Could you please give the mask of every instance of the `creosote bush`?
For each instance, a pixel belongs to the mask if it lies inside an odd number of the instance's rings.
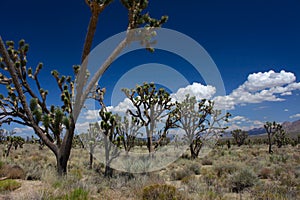
[[[246,188],[254,186],[258,181],[258,179],[254,172],[249,169],[245,168],[239,171],[235,172],[232,176],[229,177],[230,187],[230,188],[232,192],[236,192],[238,193],[242,191]]]

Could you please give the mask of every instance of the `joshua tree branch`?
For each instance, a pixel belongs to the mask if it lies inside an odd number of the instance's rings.
[[[57,152],[58,150],[57,148],[47,137],[36,123],[27,103],[26,97],[22,89],[22,86],[18,80],[18,77],[16,71],[15,73],[14,65],[11,61],[8,53],[6,49],[1,36],[0,37],[0,52],[11,76],[13,84],[15,85],[17,93],[18,93],[20,101],[28,118],[28,122],[27,123],[31,124],[36,133],[45,143],[53,152]]]

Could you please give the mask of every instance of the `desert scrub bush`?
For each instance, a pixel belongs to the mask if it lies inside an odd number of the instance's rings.
[[[190,177],[186,177],[182,179],[181,183],[186,186],[188,191],[192,193],[198,193],[202,191],[204,187],[203,188],[203,183],[201,183],[200,179],[194,176],[188,176]]]
[[[146,186],[142,191],[142,199],[145,200],[182,200],[184,199],[181,193],[178,192],[175,187],[170,185],[164,184],[153,184],[155,185]]]
[[[42,175],[44,170],[47,170],[45,169],[39,164],[36,165],[32,164],[30,166],[30,164],[26,166],[26,180],[41,180]]]
[[[66,194],[63,199],[64,200],[88,200],[89,198],[89,192],[85,190],[82,188],[77,188],[73,190],[70,194]]]
[[[287,200],[294,199],[299,199],[299,190],[297,190],[297,188],[286,187],[280,186],[276,184],[259,184],[250,189],[250,197],[253,199],[264,199],[268,200],[269,199]]]
[[[222,200],[224,199],[222,195],[217,193],[216,191],[212,190],[205,190],[207,191],[203,191],[199,193],[198,192],[198,196],[197,199],[210,200],[214,200],[219,199],[217,200]]]
[[[201,161],[202,165],[212,165],[213,163],[214,162],[206,157],[204,159],[203,157],[202,163]]]
[[[8,179],[0,181],[0,192],[8,191],[12,191],[21,187],[21,183],[17,181],[11,179]]]
[[[3,166],[0,170],[0,176],[9,178],[10,179],[23,179],[25,178],[25,174],[24,169],[17,165],[11,166],[13,165],[3,165]]]
[[[191,170],[185,168],[183,169],[175,170],[171,172],[171,179],[174,180],[181,180],[186,177],[190,176],[194,174]]]
[[[189,166],[189,170],[195,173],[196,175],[200,175],[201,169],[201,168],[200,164],[196,163],[193,163]]]
[[[280,175],[279,179],[280,183],[280,185],[290,187],[295,187],[300,186],[299,179],[295,178],[294,174],[293,174],[290,172],[284,172]]]
[[[238,170],[238,167],[235,163],[229,162],[230,163],[226,162],[222,162],[217,164],[213,167],[213,168],[216,174],[219,178],[222,177],[226,177],[231,174],[232,174]]]
[[[267,179],[272,177],[272,173],[273,173],[272,169],[267,167],[265,167],[261,169],[258,174],[258,177],[262,179]]]
[[[281,154],[279,155],[274,154],[270,155],[270,162],[275,164],[284,163],[284,164],[287,163],[288,159],[289,159],[289,155]]]
[[[201,171],[202,177],[201,177],[203,181],[204,181],[207,186],[208,189],[210,186],[214,186],[212,185],[217,181],[217,177],[213,170],[211,169],[213,168],[202,168]]]
[[[253,186],[258,182],[258,178],[254,173],[253,171],[247,168],[244,168],[240,170],[229,176],[230,189],[232,192],[236,192],[238,193],[242,191],[246,188],[252,187]]]

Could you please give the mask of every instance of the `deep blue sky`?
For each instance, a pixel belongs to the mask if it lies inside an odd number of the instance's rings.
[[[228,94],[245,82],[250,73],[266,72],[272,69],[277,72],[283,69],[288,72],[293,72],[299,83],[300,71],[300,11],[300,2],[296,0],[204,0],[189,0],[185,1],[179,0],[151,0],[148,10],[153,17],[159,17],[165,14],[169,16],[169,20],[163,27],[176,30],[190,36],[203,46],[213,59],[221,73]],[[52,0],[36,1],[32,0],[26,1],[18,0],[14,1],[0,1],[1,19],[0,33],[3,39],[17,41],[23,38],[30,44],[29,65],[35,65],[40,61],[46,65],[42,75],[45,80],[51,79],[50,70],[56,69],[65,74],[72,74],[72,65],[80,63],[81,53],[90,15],[89,8],[85,5],[84,0],[70,0],[58,1]],[[286,102],[263,102],[259,104],[251,104],[244,106],[238,106],[231,112],[235,115],[244,116],[252,120],[275,120],[279,121],[292,120],[288,117],[300,113],[298,89],[290,96],[285,97]],[[127,13],[119,1],[115,0],[100,16],[97,32],[94,42],[94,46],[109,37],[125,30],[127,26]],[[198,78],[190,76],[191,82]],[[190,71],[186,70],[185,74],[194,74]],[[113,83],[108,82],[106,87]]]

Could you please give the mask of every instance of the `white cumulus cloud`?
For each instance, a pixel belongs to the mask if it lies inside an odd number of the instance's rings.
[[[134,110],[134,106],[129,98],[125,98],[122,102],[120,102],[117,106],[113,107],[112,106],[108,107],[108,110],[114,113],[126,113],[126,111],[130,109],[130,110]]]
[[[300,83],[295,82],[296,78],[294,74],[290,72],[287,72],[283,70],[279,72],[274,72],[272,69],[268,72],[262,72],[254,73],[249,75],[247,81],[245,82],[236,89],[232,91],[229,95],[220,97],[215,97],[214,99],[216,103],[216,107],[220,109],[234,109],[236,105],[244,105],[250,103],[260,103],[266,101],[284,101],[283,96],[292,95],[293,90],[300,90]]]
[[[194,82],[192,85],[188,85],[188,86],[184,88],[180,88],[176,93],[171,94],[171,98],[176,101],[183,101],[188,94],[191,96],[195,96],[197,100],[206,99],[211,99],[216,92],[216,88],[212,86],[208,85],[206,86],[199,83]]]
[[[291,120],[293,118],[300,118],[300,113],[290,116]]]

